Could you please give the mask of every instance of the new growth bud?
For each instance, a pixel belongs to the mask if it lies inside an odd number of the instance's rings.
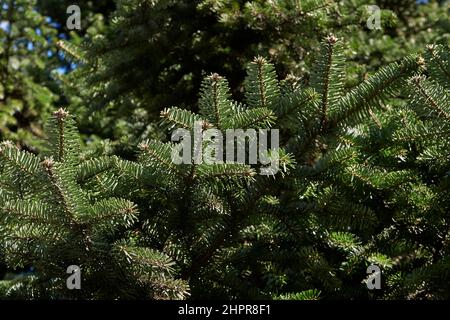
[[[59,120],[64,120],[69,114],[70,113],[63,108],[61,108],[59,109],[53,113],[55,117]]]
[[[326,40],[329,44],[333,45],[337,43],[338,39],[337,37],[331,34],[326,38]]]
[[[53,166],[54,165],[54,161],[52,157],[48,158],[45,158],[42,162],[43,167],[47,170],[50,170]]]

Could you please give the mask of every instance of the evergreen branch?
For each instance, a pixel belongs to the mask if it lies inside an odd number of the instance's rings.
[[[342,55],[342,49],[338,39],[334,35],[329,35],[322,44],[321,52],[321,56],[315,65],[314,72],[312,76],[311,85],[321,97],[321,105],[320,126],[322,130],[325,129],[328,123],[328,115],[330,107],[336,104],[341,97],[343,92],[343,83],[344,73],[343,71],[344,59]]]
[[[21,172],[29,176],[33,176],[38,170],[40,166],[40,161],[35,155],[30,153],[26,151],[21,151],[10,142],[7,141],[0,144],[0,158],[1,162],[5,162],[12,167],[17,169]]]
[[[165,144],[159,141],[154,140],[152,141],[145,141],[140,144],[139,147],[141,151],[140,156],[140,162],[145,165],[148,166],[157,172],[163,168],[169,172],[173,172],[183,177],[183,174],[172,161],[172,157],[173,145],[169,143]]]
[[[104,156],[103,157],[95,158],[84,161],[76,168],[76,172],[77,182],[80,183],[86,182],[92,179],[92,178],[108,171],[115,166],[118,160],[116,157]]]
[[[115,198],[109,198],[107,199],[103,199],[90,206],[89,213],[85,216],[81,218],[85,223],[94,226],[98,226],[107,225],[111,228],[116,228],[118,225],[129,226],[136,220],[137,216],[137,209],[135,204],[129,201],[121,199]]]
[[[450,55],[447,48],[446,50],[442,45],[426,45],[426,54],[427,66],[430,73],[432,77],[448,90],[450,90]]]
[[[397,88],[401,87],[406,77],[416,70],[420,62],[413,56],[409,56],[399,63],[392,63],[380,70],[368,79],[353,89],[338,102],[335,112],[331,115],[331,119],[335,125],[344,121],[348,122],[356,118],[360,117],[372,107],[370,106],[376,106],[379,101],[388,93],[392,93]]]
[[[67,221],[64,216],[55,215],[51,207],[43,203],[37,201],[23,200],[9,200],[4,203],[0,212],[4,212],[0,216],[5,223],[13,223],[20,225],[21,221],[46,225],[51,225],[58,228],[64,225],[67,225]]]
[[[245,85],[246,91],[245,95],[247,104],[248,104],[249,108],[272,108],[280,95],[280,91],[278,81],[277,82],[274,66],[262,57],[257,57],[247,66],[247,76],[245,80]]]
[[[204,79],[202,83],[199,104],[200,113],[208,120],[208,122],[216,126],[219,130],[224,129],[223,123],[228,117],[232,115],[233,111],[232,105],[230,99],[230,95],[227,81],[222,77],[215,73]]]
[[[119,172],[119,177],[126,175],[133,178],[135,181],[139,181],[139,180],[142,176],[144,172],[144,168],[143,168],[142,164],[137,163],[121,159],[117,159],[115,162],[116,167]]]
[[[444,89],[437,83],[433,85],[429,83],[422,77],[416,76],[411,79],[409,83],[414,87],[414,93],[419,93],[420,97],[416,95],[412,96],[420,106],[421,102],[437,113],[437,116],[442,116],[446,119],[450,121],[450,113],[446,112],[445,108],[448,107],[448,100],[447,95]]]
[[[75,127],[75,123],[72,117],[65,109],[62,108],[53,113],[53,117],[51,118],[50,125],[48,129],[50,138],[49,139],[49,148],[50,152],[49,156],[54,158],[58,162],[65,162],[73,164],[78,163],[78,158],[80,151],[79,137]]]
[[[163,123],[170,124],[170,129],[177,128],[182,128],[192,130],[194,129],[194,125],[196,122],[203,121],[200,117],[194,114],[189,111],[173,107],[174,108],[164,109],[161,113],[161,118],[164,118]]]
[[[228,127],[232,127],[240,129],[255,129],[258,127],[262,127],[266,128],[271,126],[275,120],[275,116],[272,110],[265,108],[256,108],[237,112],[233,116],[229,121]]]
[[[64,40],[59,40],[56,44],[58,48],[67,53],[70,57],[74,58],[76,62],[87,63],[87,60],[85,55],[83,51],[78,47],[72,43],[69,42]]]
[[[250,178],[256,174],[250,167],[246,165],[234,164],[216,164],[210,165],[202,164],[197,166],[197,175],[194,177],[201,179],[223,178],[244,177]]]
[[[48,177],[50,183],[59,201],[58,202],[62,207],[63,211],[68,217],[70,219],[70,223],[77,227],[78,222],[77,215],[85,212],[83,204],[79,203],[81,197],[79,193],[80,193],[71,181],[70,173],[66,172],[67,169],[59,163],[55,163],[52,158],[47,158],[42,162],[42,166]]]

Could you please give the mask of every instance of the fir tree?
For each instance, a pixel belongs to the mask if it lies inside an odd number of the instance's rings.
[[[142,213],[145,227],[144,231],[149,242],[173,257],[181,268],[180,273],[183,279],[189,280],[197,298],[210,292],[212,297],[219,293],[214,290],[223,290],[223,283],[216,289],[212,277],[216,277],[215,272],[224,267],[224,258],[239,240],[239,233],[255,209],[252,192],[257,169],[248,165],[236,163],[222,163],[212,164],[195,162],[179,165],[173,164],[172,153],[177,144],[156,141],[145,141],[139,145],[140,150],[137,163],[128,162],[123,167],[130,181],[122,181],[129,186],[138,186],[140,192],[130,194],[137,202],[150,209]],[[274,73],[273,66],[267,64],[263,58],[259,58],[249,67],[247,101],[247,105],[241,105],[231,99],[227,81],[216,73],[206,77],[203,83],[199,102],[200,116],[176,107],[167,109],[162,112],[163,124],[169,128],[183,128],[193,132],[195,122],[202,123],[202,130],[214,128],[220,130],[265,127],[273,122],[272,98],[276,98],[277,84],[273,79]],[[280,161],[282,166],[288,167],[291,162],[290,157],[280,150]],[[263,81],[259,78],[262,67],[264,71]],[[201,149],[206,149],[209,142],[204,142]],[[125,191],[129,187],[120,187]],[[264,98],[259,94],[264,91]],[[192,153],[195,158],[195,150]]]
[[[408,82],[410,101],[400,121],[406,125],[393,133],[393,140],[396,145],[402,145],[408,152],[409,164],[416,177],[412,183],[396,192],[394,196],[401,205],[396,220],[398,227],[397,235],[385,240],[389,243],[403,242],[403,246],[410,246],[412,251],[408,260],[403,262],[392,276],[392,284],[399,289],[387,297],[442,299],[449,299],[449,271],[450,266],[448,258],[449,242],[449,170],[450,166],[449,139],[449,92],[450,69],[449,48],[438,45],[428,45],[425,51],[426,68],[423,74],[412,77]]]
[[[337,290],[341,297],[368,296],[364,285],[365,269],[371,262],[389,270],[393,265],[392,258],[375,244],[384,234],[379,232],[389,223],[393,211],[387,206],[389,193],[414,179],[409,171],[395,168],[388,170],[374,163],[367,163],[367,150],[359,143],[358,130],[373,130],[373,123],[386,112],[383,101],[403,91],[406,81],[423,62],[418,56],[411,56],[383,68],[368,79],[350,90],[344,88],[342,41],[331,35],[324,42],[309,87],[303,88],[292,76],[279,84],[273,66],[264,59],[258,58],[249,66],[245,92],[246,104],[241,107],[236,103],[232,103],[224,80],[216,75],[209,76],[203,84],[199,104],[201,116],[176,108],[171,108],[163,112],[164,123],[170,124],[170,128],[181,127],[191,129],[195,121],[203,121],[205,128],[245,128],[252,119],[268,120],[283,131],[282,166],[293,167],[293,158],[298,165],[284,179],[280,175],[274,180],[225,167],[215,175],[219,180],[214,183],[202,182],[202,176],[218,169],[202,165],[175,166],[169,159],[173,145],[156,142],[141,144],[140,162],[130,167],[129,177],[135,177],[143,190],[162,190],[152,201],[151,193],[143,192],[144,199],[136,199],[136,203],[154,203],[151,208],[162,212],[163,216],[155,216],[155,210],[148,211],[147,233],[152,244],[166,249],[182,267],[182,278],[189,279],[194,297],[236,297],[240,298],[271,297],[317,297],[319,292],[325,297],[333,296]],[[224,184],[219,182],[237,178],[240,184]]]
[[[166,255],[151,248],[139,246],[139,237],[125,228],[133,226],[139,214],[136,205],[127,200],[110,195],[114,188],[114,181],[104,181],[98,175],[116,166],[116,157],[94,157],[87,159],[80,158],[80,147],[73,119],[63,108],[54,113],[49,128],[49,142],[48,153],[43,159],[26,151],[20,150],[11,142],[2,142],[0,149],[0,160],[1,178],[0,197],[1,245],[7,266],[11,269],[33,267],[35,271],[29,276],[3,283],[5,294],[9,298],[41,299],[82,298],[86,299],[111,298],[154,298],[158,299],[181,298],[187,296],[187,287],[183,282],[172,278],[174,268],[171,259]],[[70,291],[66,286],[66,269],[72,265],[80,266],[83,290]]]
[[[106,27],[95,37],[90,37],[80,46],[70,48],[65,55],[85,56],[78,64],[85,66],[67,78],[67,96],[73,109],[83,116],[81,129],[83,133],[96,134],[118,141],[118,152],[132,158],[130,147],[144,138],[156,138],[159,133],[154,126],[148,125],[156,120],[160,111],[166,106],[178,105],[196,112],[196,93],[199,89],[204,74],[212,70],[228,78],[232,95],[242,99],[245,66],[255,55],[269,56],[275,65],[277,72],[284,78],[289,72],[301,76],[309,74],[308,67],[318,52],[320,40],[331,32],[347,38],[354,35],[352,45],[346,52],[353,55],[346,69],[353,69],[353,77],[346,80],[352,85],[362,79],[366,73],[393,59],[410,53],[413,49],[404,50],[403,35],[395,34],[390,42],[391,46],[387,48],[384,31],[367,30],[366,23],[370,16],[369,1],[271,1],[161,1],[151,2],[138,0],[118,1],[116,10]],[[381,28],[395,25],[396,17],[391,11],[381,10]],[[441,8],[433,8],[437,16],[442,16]],[[365,65],[358,67],[352,60]],[[396,51],[391,48],[395,43]],[[363,62],[361,57],[368,57]]]
[[[12,140],[0,144],[0,258],[15,275],[0,283],[0,297],[26,299],[180,299],[185,298],[352,299],[449,299],[450,137],[448,24],[445,19],[446,6],[436,4],[389,3],[390,9],[401,13],[398,27],[389,24],[395,19],[390,12],[383,11],[384,31],[365,30],[368,14],[367,1],[158,1],[120,0],[110,25],[104,30],[100,17],[89,14],[84,22],[96,25],[86,32],[87,45],[79,46],[79,37],[57,43],[68,59],[77,63],[74,72],[58,78],[85,136],[81,140],[75,126],[75,117],[62,108],[53,114],[46,134],[49,143],[34,154],[22,144],[11,123],[4,130]],[[211,147],[223,141],[226,129],[280,129],[280,147],[265,155],[279,160],[280,171],[269,176],[259,175],[264,165],[237,161],[207,162],[205,156],[225,159],[225,150]],[[16,80],[4,66],[4,81],[20,89],[31,79],[43,83],[29,64]],[[383,290],[368,291],[366,268],[374,263],[382,269]],[[66,288],[67,266],[78,265],[82,272],[82,291]],[[194,140],[167,141],[167,132],[182,127]],[[1,57],[11,65],[11,53],[29,40],[22,35]],[[192,158],[180,164],[174,160],[174,150],[191,153]],[[197,142],[195,133],[207,133],[210,128],[222,134]],[[424,42],[434,43],[420,53],[408,54]],[[33,24],[39,31],[46,25],[39,14],[31,10],[42,24]],[[335,28],[339,35],[329,35],[318,45],[318,40]],[[249,144],[246,140],[233,144],[232,149]],[[30,9],[25,3],[15,0],[14,5]],[[388,42],[402,36],[406,39],[394,44]],[[26,101],[41,97],[37,94],[29,94]],[[13,32],[0,33],[11,40]],[[53,102],[48,102],[42,110],[49,110]],[[48,9],[49,0],[38,4]],[[23,13],[17,9],[13,21]],[[28,50],[32,57],[41,51]],[[44,139],[32,143],[40,146]],[[154,122],[158,113],[161,123]],[[245,159],[252,157],[247,149]],[[199,88],[198,102],[194,98]]]

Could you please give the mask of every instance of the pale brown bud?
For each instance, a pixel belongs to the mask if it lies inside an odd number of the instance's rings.
[[[331,34],[326,38],[326,41],[330,44],[335,45],[333,44],[337,43],[338,39],[337,37]]]
[[[62,120],[66,118],[69,114],[70,113],[63,108],[61,108],[59,109],[52,114],[58,118],[56,119]]]
[[[43,165],[45,169],[51,169],[53,167],[54,163],[54,162],[53,158],[49,157],[51,158],[46,158],[42,161],[42,165]]]

